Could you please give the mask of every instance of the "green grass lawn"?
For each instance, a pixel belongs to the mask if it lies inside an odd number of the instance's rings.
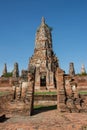
[[[57,95],[57,92],[35,92],[34,95]],[[87,95],[87,91],[79,91],[79,94],[83,95]]]
[[[4,92],[0,92],[0,96],[8,95],[10,93],[6,91]]]
[[[57,95],[57,92],[35,92],[34,95]]]
[[[79,94],[83,95],[87,95],[87,91],[80,91]]]

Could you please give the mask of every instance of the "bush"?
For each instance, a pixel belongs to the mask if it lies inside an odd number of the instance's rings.
[[[86,76],[87,74],[87,73],[81,73],[83,74],[78,74],[76,75],[82,76]]]
[[[4,77],[12,77],[12,72],[9,72],[3,75],[1,76]]]

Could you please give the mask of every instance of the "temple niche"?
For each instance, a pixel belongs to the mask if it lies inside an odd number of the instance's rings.
[[[55,80],[56,82],[55,73],[58,66],[59,68],[59,65],[58,60],[53,51],[52,44],[52,40],[51,29],[45,22],[45,20],[42,16],[42,20],[41,24],[37,30],[36,34],[35,45],[34,53],[30,59],[29,62],[28,71],[30,71],[30,68],[33,67],[35,68],[35,90],[52,90],[56,88],[56,85]]]

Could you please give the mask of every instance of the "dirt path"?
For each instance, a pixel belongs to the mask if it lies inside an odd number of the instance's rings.
[[[32,116],[33,117],[28,117],[27,115],[27,117],[15,115],[16,116],[10,115],[6,115],[6,119],[1,122],[0,125],[0,130],[82,130],[82,126],[87,126],[87,116],[86,114],[74,113],[64,113],[62,114],[57,112],[57,110],[51,110],[49,111],[48,111],[40,113],[37,114]]]

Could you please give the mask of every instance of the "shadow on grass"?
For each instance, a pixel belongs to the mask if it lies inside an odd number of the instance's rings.
[[[9,118],[6,117],[4,113],[1,117],[0,115],[0,123],[2,123],[8,120]]]
[[[34,108],[34,112],[33,115],[34,115],[44,112],[52,110],[57,109],[57,105],[52,105],[54,106],[37,106],[37,108]]]

